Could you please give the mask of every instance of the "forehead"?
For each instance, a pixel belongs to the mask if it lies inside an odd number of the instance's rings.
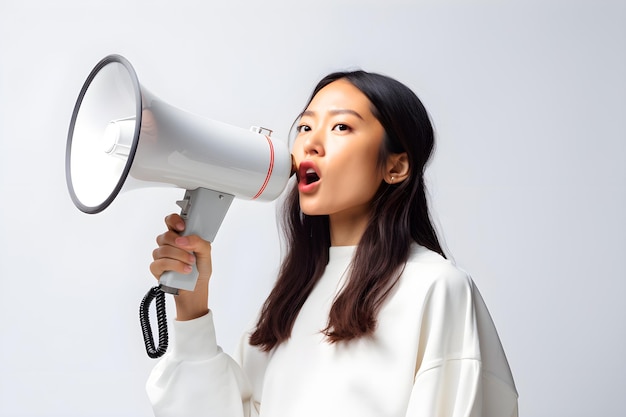
[[[337,110],[352,110],[357,112],[363,117],[372,116],[371,109],[371,103],[367,97],[356,87],[351,83],[344,79],[340,79],[329,84],[320,90],[313,98],[307,107],[305,114],[310,114],[310,112],[321,113],[331,112]]]

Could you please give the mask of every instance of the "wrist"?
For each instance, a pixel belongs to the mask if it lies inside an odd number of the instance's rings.
[[[176,321],[186,321],[195,319],[203,316],[207,314],[209,310],[208,305],[208,291],[197,287],[195,291],[190,291],[180,290],[179,294],[174,297],[176,306]]]

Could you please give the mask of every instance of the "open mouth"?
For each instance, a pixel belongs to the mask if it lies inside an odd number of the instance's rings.
[[[320,176],[317,169],[316,165],[311,161],[302,161],[299,167],[298,174],[298,183],[302,186],[307,186],[315,183],[320,180]]]
[[[316,171],[312,168],[310,168],[306,170],[304,180],[307,185],[319,181],[320,178]]]

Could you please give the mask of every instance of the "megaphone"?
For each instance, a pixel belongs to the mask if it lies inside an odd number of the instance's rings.
[[[272,201],[282,193],[293,171],[293,163],[287,144],[271,137],[271,131],[263,128],[244,129],[191,114],[165,103],[139,84],[135,71],[128,60],[119,55],[109,55],[102,59],[91,71],[80,92],[73,111],[66,146],[66,180],[72,200],[78,209],[89,214],[97,213],[107,208],[120,192],[139,187],[156,186],[178,187],[186,190],[184,199],[178,202],[187,225],[185,234],[196,234],[212,242],[234,197],[252,200]],[[176,295],[180,289],[194,290],[197,278],[195,267],[191,274],[186,275],[170,272],[164,273],[159,282],[162,291]]]

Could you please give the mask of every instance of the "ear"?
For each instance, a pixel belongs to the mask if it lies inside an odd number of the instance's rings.
[[[408,157],[406,152],[401,153],[391,154],[388,158],[386,164],[386,168],[385,172],[384,179],[388,184],[397,184],[405,180],[409,176],[410,170],[410,166]]]

